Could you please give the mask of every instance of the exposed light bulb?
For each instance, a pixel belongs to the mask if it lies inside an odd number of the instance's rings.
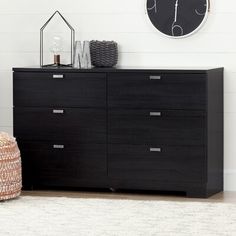
[[[62,51],[62,42],[61,37],[57,36],[54,36],[53,39],[51,50],[55,55],[56,55]]]
[[[54,64],[59,65],[60,65],[60,53],[63,49],[62,48],[62,41],[60,36],[54,36],[53,39],[51,49],[51,51],[54,55]]]

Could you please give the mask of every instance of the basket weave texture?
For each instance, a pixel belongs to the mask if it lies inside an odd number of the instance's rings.
[[[0,200],[5,200],[9,199],[14,198],[20,195],[22,186],[22,180],[21,161],[20,152],[17,143],[14,138],[7,134],[8,133],[0,132]]]
[[[118,45],[116,42],[112,41],[101,41],[93,40],[91,41],[90,42],[90,46],[91,62],[93,66],[98,67],[111,67],[115,66],[118,62]]]

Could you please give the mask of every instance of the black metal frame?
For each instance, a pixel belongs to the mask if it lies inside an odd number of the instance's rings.
[[[75,38],[75,31],[74,29],[62,15],[59,11],[56,11],[47,21],[41,28],[40,31],[40,66],[43,67],[72,67],[73,63],[74,48]],[[71,31],[71,63],[67,65],[60,64],[59,66],[55,64],[44,65],[43,62],[43,36],[44,30],[49,23],[56,14],[60,14],[59,15],[63,20],[69,28]]]

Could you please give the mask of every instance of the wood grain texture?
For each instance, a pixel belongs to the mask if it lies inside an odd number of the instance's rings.
[[[25,142],[19,141],[19,148],[21,149],[23,172],[23,183],[26,188],[33,185],[71,187],[80,186],[80,182],[83,181],[92,182],[96,187],[96,181],[98,182],[105,178],[107,174],[106,153],[106,144],[77,144],[79,143],[74,141],[62,142],[58,141],[36,142]],[[56,149],[53,147],[55,144],[59,145],[64,144],[64,149]]]
[[[163,74],[158,72],[147,74],[143,73],[133,73],[132,75],[123,73],[122,74],[116,73],[111,74],[108,81],[108,107],[138,108],[181,109],[199,109],[204,110],[206,105],[206,74]],[[160,76],[159,80],[149,79],[153,76]]]
[[[224,167],[224,159],[221,157],[224,156],[224,118],[223,114],[224,108],[224,98],[223,93],[224,89],[223,74],[223,69],[216,71],[218,70],[209,71],[208,80],[208,102],[207,125],[207,156],[208,164],[207,162],[208,168],[208,191],[212,193],[216,193],[218,189],[224,189],[224,175],[223,171]]]
[[[58,109],[63,111],[65,114],[54,114],[52,108],[36,108],[14,107],[14,133],[17,139],[24,140],[32,140],[51,141],[55,140],[68,141],[74,141],[78,143],[106,143],[106,109],[95,109],[90,108],[86,109],[78,108],[68,108]]]
[[[147,110],[139,109],[130,109],[126,110],[122,109],[109,109],[108,114],[108,143],[127,144],[143,144],[164,145],[205,145],[206,141],[205,133],[206,123],[205,115],[204,111],[168,110],[155,110],[151,109]],[[155,111],[160,112],[162,116],[150,116],[150,112]]]
[[[54,75],[58,75],[57,72],[53,73],[14,73],[14,100],[13,102],[14,106],[29,107],[106,107],[106,90],[105,74],[99,73],[100,74],[72,73],[64,73],[58,71],[63,78],[53,78]]]
[[[206,177],[205,169],[204,167],[206,163],[205,148],[201,146],[168,146],[160,145],[161,152],[150,152],[150,145],[115,145],[110,144],[108,147],[108,176],[112,178],[125,179],[137,181],[142,180],[152,180],[168,182],[178,182],[182,183],[189,182],[206,182]]]
[[[207,197],[222,190],[223,156],[222,130],[223,108],[223,79],[222,68],[196,71],[170,70],[139,70],[123,69],[79,70],[41,70],[37,68],[14,69],[14,132],[22,148],[23,162],[26,168],[24,180],[26,187],[84,187],[144,190],[178,191],[185,192],[188,197]],[[60,80],[50,79],[55,72],[63,74],[63,83],[58,88],[61,93],[52,98],[47,86],[52,87]],[[28,80],[35,93],[29,91],[23,92]],[[90,92],[80,93],[77,101],[76,92],[77,88]],[[42,85],[46,86],[43,102],[39,99],[43,92]],[[97,92],[98,100],[93,95],[93,83]],[[66,87],[65,92],[66,104],[64,98],[63,87]],[[70,87],[74,97],[70,98]],[[67,79],[76,83],[66,83]],[[59,103],[54,103],[54,98],[58,99]],[[55,114],[54,109],[61,111]],[[214,150],[214,145],[220,145]],[[220,151],[217,155],[213,153]]]

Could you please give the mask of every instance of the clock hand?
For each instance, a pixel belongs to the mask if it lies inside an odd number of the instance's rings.
[[[178,0],[176,0],[175,7],[175,17],[174,22],[178,21],[177,20],[178,8]]]
[[[175,13],[174,22],[173,20],[171,31],[172,29],[172,36],[175,36],[174,31],[175,29],[179,29],[180,31],[180,36],[184,35],[183,34],[183,29],[180,25],[176,24],[177,20],[178,12],[178,0],[176,0],[175,7]]]

